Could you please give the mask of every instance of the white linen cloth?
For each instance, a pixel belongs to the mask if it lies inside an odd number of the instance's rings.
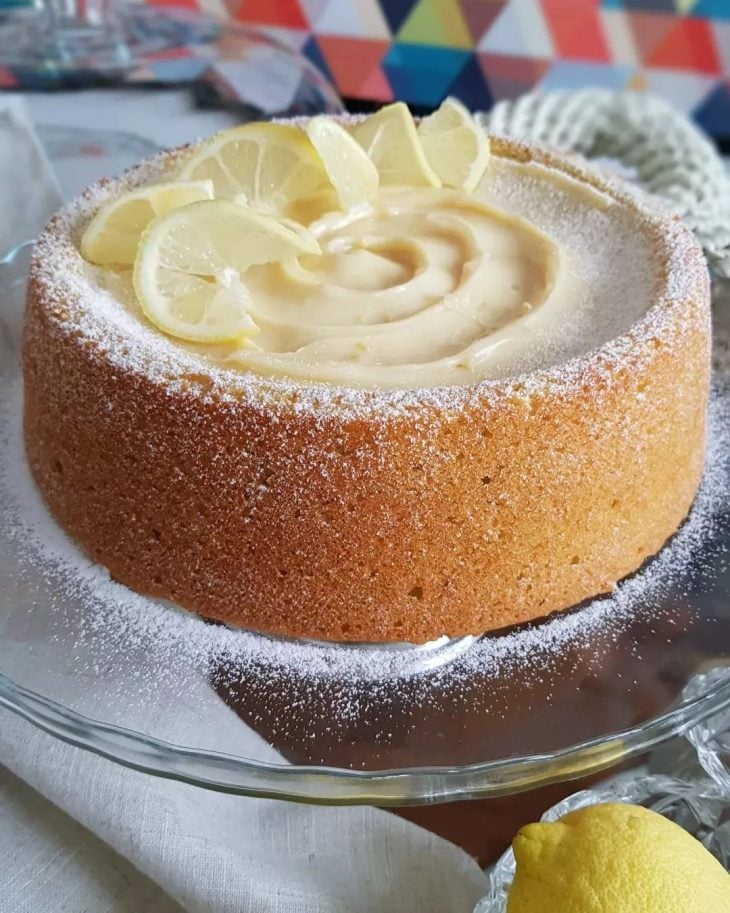
[[[56,740],[5,711],[0,712],[0,788],[0,910],[4,913],[175,913],[470,913],[486,886],[486,878],[475,862],[457,847],[385,811],[364,807],[333,808],[225,795],[135,772]]]
[[[58,741],[6,710],[0,710],[0,913],[259,913],[469,913],[486,888],[486,878],[475,862],[457,847],[387,812],[367,807],[330,808],[221,794],[139,773]],[[0,251],[4,251],[34,235],[60,198],[56,184],[18,99],[0,99]],[[74,110],[81,110],[76,94],[62,112],[57,95],[50,110],[66,127]],[[219,715],[209,721],[210,727],[231,724],[231,712],[221,702]],[[235,719],[243,740],[260,738]],[[45,100],[37,97],[33,107],[42,108]],[[105,111],[113,106],[105,93]],[[272,760],[282,760],[269,748]]]

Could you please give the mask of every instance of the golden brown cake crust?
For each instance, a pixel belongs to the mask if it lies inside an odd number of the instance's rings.
[[[421,641],[500,628],[558,611],[607,590],[659,549],[688,513],[702,473],[709,374],[709,280],[700,249],[688,231],[570,160],[511,141],[494,140],[497,155],[544,163],[588,182],[636,211],[666,272],[654,306],[626,335],[560,368],[474,386],[410,391],[366,391],[293,384],[189,366],[175,355],[152,366],[128,350],[124,332],[87,313],[73,283],[58,275],[59,265],[75,257],[76,229],[67,213],[53,218],[40,241],[31,272],[23,353],[26,449],[34,477],[57,521],[116,578],[139,592],[169,599],[211,618],[269,632],[320,639]]]

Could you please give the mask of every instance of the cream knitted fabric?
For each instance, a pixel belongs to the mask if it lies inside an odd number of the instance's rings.
[[[697,235],[716,274],[730,278],[730,179],[714,147],[685,117],[661,99],[642,93],[617,93],[595,89],[583,91],[525,95],[513,101],[501,101],[489,112],[477,116],[490,132],[532,139],[559,148],[573,150],[589,158],[608,157],[616,159],[635,172],[638,180],[648,192],[663,199]]]

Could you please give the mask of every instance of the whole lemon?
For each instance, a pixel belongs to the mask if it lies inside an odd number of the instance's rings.
[[[730,876],[716,859],[693,837],[674,823],[643,807],[621,804],[606,804],[583,808],[570,813],[557,822],[526,825],[518,832],[513,843],[517,866],[507,905],[507,913],[730,913]]]

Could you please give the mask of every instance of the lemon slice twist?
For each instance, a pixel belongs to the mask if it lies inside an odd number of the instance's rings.
[[[210,200],[191,204],[154,219],[143,234],[133,272],[134,288],[143,312],[152,323],[165,333],[185,340],[210,343],[243,340],[259,331],[251,314],[252,300],[241,276],[251,266],[321,252],[317,240],[303,228],[298,230],[271,216],[226,200]]]
[[[207,180],[196,180],[159,183],[145,186],[127,193],[103,206],[91,221],[83,235],[80,247],[82,255],[86,260],[99,265],[132,264],[136,256],[140,237],[147,226],[155,217],[191,203],[213,198],[213,183]]]
[[[379,184],[379,175],[376,167],[362,147],[339,123],[324,115],[320,115],[309,120],[305,126],[306,133],[322,161],[330,181],[336,192],[341,209],[346,212],[373,199],[377,192]]]
[[[385,107],[351,127],[351,135],[362,147],[376,166],[380,176],[380,183],[384,185],[393,184],[438,187],[442,183],[425,156],[410,110],[404,103],[398,102]]]
[[[462,103],[453,98],[447,98],[435,112],[422,120],[418,127],[417,133],[427,161],[443,185],[470,193],[475,189],[486,169],[490,156],[489,138]]]
[[[274,123],[250,123],[218,134],[203,144],[182,166],[179,177],[183,180],[211,180],[214,186],[215,197],[243,202],[255,209],[273,214],[290,215],[298,202],[304,198],[312,197],[329,189],[330,183],[321,160],[305,132],[296,126]]]

